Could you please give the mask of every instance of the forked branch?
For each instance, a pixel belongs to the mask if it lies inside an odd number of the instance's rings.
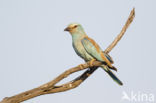
[[[57,77],[53,80],[45,84],[33,89],[16,95],[11,97],[7,97],[3,99],[0,103],[19,103],[21,102],[35,97],[38,96],[46,94],[55,93],[66,91],[74,88],[78,86],[92,74],[102,63],[98,62],[99,61],[94,61],[93,64],[93,66],[88,62],[84,64],[82,64],[76,67],[70,69],[66,71]],[[122,29],[120,33],[115,39],[107,48],[107,49],[103,52],[108,53],[115,47],[118,42],[122,37],[133,20],[135,16],[135,12],[134,7],[130,14],[126,23]],[[57,86],[56,84],[71,74],[85,69],[87,69],[84,73],[73,80],[64,84]],[[88,69],[86,68],[90,68],[92,69]]]

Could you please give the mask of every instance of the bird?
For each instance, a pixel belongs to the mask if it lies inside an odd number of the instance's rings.
[[[82,26],[80,25],[82,24],[76,23],[72,23],[70,24],[63,30],[66,31],[70,33],[72,37],[72,45],[77,55],[79,56],[87,62],[90,61],[91,65],[93,65],[93,62],[97,60],[98,61],[102,62],[102,65],[100,66],[114,81],[120,85],[124,85],[123,84],[111,70],[113,70],[117,71],[116,66],[115,68],[112,64],[114,63],[112,59],[109,55],[102,51],[102,50],[98,44],[91,38],[86,34]]]

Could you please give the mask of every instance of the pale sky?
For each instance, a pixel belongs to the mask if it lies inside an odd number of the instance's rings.
[[[118,34],[125,23],[133,7],[135,7],[136,13],[135,19],[128,29],[121,41],[118,44],[110,53],[115,63],[114,64],[118,69],[117,75],[124,84],[122,87],[117,84],[100,68],[90,77],[78,87],[69,91],[41,96],[29,100],[22,103],[25,103],[83,103],[120,103],[131,103],[127,100],[121,101],[123,91],[126,92],[129,96],[132,91],[136,94],[138,93],[143,94],[152,94],[156,97],[156,84],[155,80],[156,76],[155,62],[156,54],[156,18],[156,0],[74,0],[9,0],[0,0],[0,85],[0,100],[7,97],[32,89],[53,79],[61,73],[70,68],[85,62],[81,58],[77,56],[72,47],[72,43],[70,34],[62,30],[71,22],[78,22],[83,26],[87,34],[99,44],[101,48],[105,49]],[[68,81],[81,74],[80,73],[76,73],[63,81],[63,83]],[[140,103],[146,103],[145,101]]]

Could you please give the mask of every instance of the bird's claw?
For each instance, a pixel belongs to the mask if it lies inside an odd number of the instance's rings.
[[[97,60],[93,59],[89,62],[89,64],[92,68],[93,65],[94,67],[93,62]]]
[[[80,64],[78,67],[82,69],[83,69],[83,64]]]

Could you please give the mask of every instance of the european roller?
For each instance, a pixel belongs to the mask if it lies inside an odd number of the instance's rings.
[[[110,69],[117,71],[117,70],[113,65],[112,67],[113,62],[112,58],[107,54],[103,52],[99,45],[92,39],[86,35],[86,34],[83,28],[80,24],[74,23],[71,24],[69,24],[68,27],[63,30],[65,31],[67,31],[71,34],[72,38],[72,44],[74,49],[78,56],[79,56],[85,60],[87,63],[87,61],[91,61],[91,65],[95,60],[102,62],[104,64],[100,66],[100,67],[104,69],[112,79],[120,85],[124,85],[123,84],[113,73]]]

